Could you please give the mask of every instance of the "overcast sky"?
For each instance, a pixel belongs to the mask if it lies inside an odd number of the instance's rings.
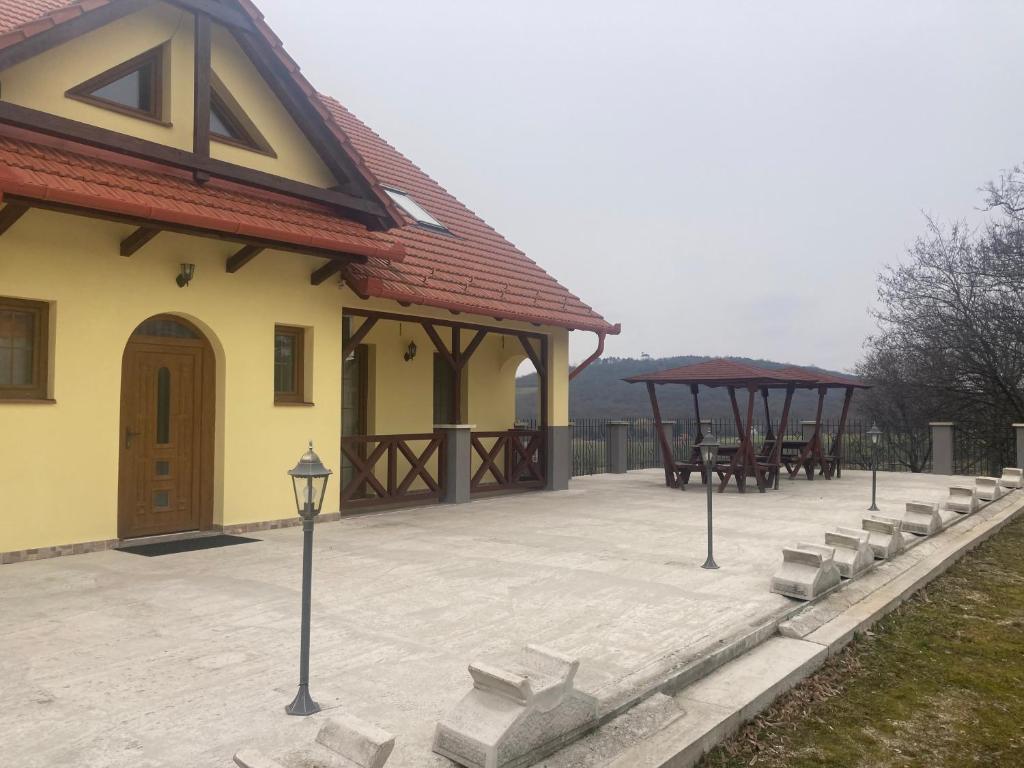
[[[978,186],[1024,157],[1024,1],[1006,0],[836,2],[529,0],[501,3],[472,0],[261,0],[259,6],[314,85],[337,98],[605,317],[624,326],[622,336],[609,338],[606,354],[618,356],[693,354],[744,355],[845,369],[857,362],[864,336],[870,332],[875,275],[883,265],[899,260],[930,214],[942,219],[980,217]],[[571,351],[574,362],[590,353],[595,336],[576,333]]]

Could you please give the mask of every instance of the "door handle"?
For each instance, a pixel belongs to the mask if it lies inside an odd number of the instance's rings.
[[[132,439],[139,436],[143,433],[139,432],[133,432],[130,428],[126,428],[125,433],[125,448],[130,449],[132,445]]]

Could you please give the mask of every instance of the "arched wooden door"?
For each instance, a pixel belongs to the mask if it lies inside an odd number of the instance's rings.
[[[131,538],[207,529],[212,525],[214,359],[209,343],[198,329],[180,318],[159,315],[144,322],[134,332],[125,349],[122,366],[119,483],[118,537]]]

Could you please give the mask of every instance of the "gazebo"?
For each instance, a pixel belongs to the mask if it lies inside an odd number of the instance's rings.
[[[816,466],[825,478],[841,477],[841,467],[843,444],[849,412],[855,389],[869,389],[871,386],[851,377],[810,370],[796,366],[788,366],[774,372],[785,376],[800,377],[816,381],[818,396],[814,430],[810,439],[800,447],[796,458],[784,458],[784,462],[791,478],[795,478],[801,468],[806,472],[807,478],[813,480]],[[832,440],[829,454],[825,453],[822,431],[822,416],[825,397],[831,389],[845,389],[844,398],[840,419]]]
[[[694,446],[705,437],[700,430],[699,386],[727,388],[739,439],[739,445],[723,446],[718,455],[722,460],[715,469],[721,481],[719,492],[725,489],[733,477],[740,492],[745,492],[746,478],[753,477],[762,494],[768,484],[777,483],[782,460],[783,439],[781,434],[775,436],[768,410],[768,389],[785,389],[785,397],[781,422],[783,428],[790,415],[794,392],[799,388],[812,388],[818,385],[819,380],[816,374],[801,370],[782,372],[748,366],[734,360],[716,358],[677,368],[629,377],[626,381],[632,384],[646,384],[665,467],[665,482],[671,487],[685,486],[692,472],[698,472],[704,482],[709,482],[695,446],[687,460],[677,462],[672,453],[672,446],[666,436],[656,389],[659,385],[680,384],[690,388],[697,425]],[[764,441],[759,452],[755,450],[753,432],[755,403],[759,392],[764,400],[768,423]],[[746,419],[744,424],[736,394],[737,389],[746,389]]]

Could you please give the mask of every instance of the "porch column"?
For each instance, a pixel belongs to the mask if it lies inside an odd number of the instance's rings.
[[[443,461],[443,492],[440,499],[442,503],[455,504],[467,503],[471,500],[470,495],[472,472],[471,449],[471,436],[474,425],[457,424],[459,425],[435,425],[435,430],[444,434],[445,438]]]
[[[953,438],[954,422],[932,422],[929,424],[932,440],[932,474],[953,475]]]
[[[568,331],[564,329],[547,329],[541,340],[541,357],[544,369],[541,381],[541,419],[540,428],[544,433],[545,447],[546,491],[568,490],[572,469],[570,455],[572,439],[569,423],[569,346]]]
[[[626,473],[628,468],[627,451],[628,430],[630,425],[629,421],[611,421],[606,426],[607,473],[622,474]]]

